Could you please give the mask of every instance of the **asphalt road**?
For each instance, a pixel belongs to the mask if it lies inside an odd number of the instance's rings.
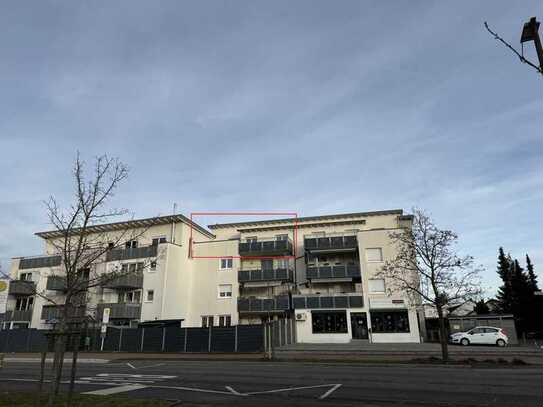
[[[222,406],[227,405],[260,407],[281,405],[312,406],[318,405],[367,407],[426,406],[436,407],[500,406],[543,407],[543,368],[461,368],[406,366],[374,366],[314,363],[205,361],[139,361],[99,364],[81,364],[78,370],[76,392],[114,393],[130,397],[179,400],[181,406]],[[35,363],[8,362],[0,371],[0,391],[18,390],[36,391],[39,365]],[[66,380],[69,373],[66,368]]]

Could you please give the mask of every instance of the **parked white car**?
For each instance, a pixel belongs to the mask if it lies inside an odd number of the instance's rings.
[[[483,326],[478,326],[466,332],[460,332],[450,335],[450,342],[454,344],[460,344],[466,346],[473,344],[479,344],[496,345],[502,347],[506,346],[508,343],[508,338],[504,330],[500,328]]]

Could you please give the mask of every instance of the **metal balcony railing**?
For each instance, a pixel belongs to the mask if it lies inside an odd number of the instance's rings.
[[[349,235],[345,236],[338,236],[316,237],[304,237],[304,248],[309,251],[326,251],[330,252],[335,251],[352,251],[356,250],[358,246],[357,237],[356,235]]]
[[[156,257],[158,245],[151,245],[149,246],[144,246],[135,248],[121,249],[115,249],[107,252],[106,257],[106,261],[128,260],[131,259],[143,258]]]
[[[281,240],[273,239],[262,240],[247,242],[239,242],[239,252],[240,256],[257,256],[274,255],[278,256],[285,255],[292,255],[293,251],[293,245],[290,239]]]
[[[44,305],[42,308],[41,319],[47,321],[56,320],[60,319],[62,313],[65,305]],[[85,317],[86,311],[86,307],[82,306],[71,306],[69,309],[68,320],[76,320]]]
[[[290,301],[289,296],[275,296],[277,297],[268,298],[242,297],[238,298],[238,312],[242,313],[245,312],[259,313],[278,312],[284,312],[290,310]]]
[[[36,286],[33,281],[21,280],[13,280],[9,282],[9,286],[8,295],[31,295],[35,294],[36,290]]]
[[[56,255],[54,256],[45,256],[29,257],[20,259],[19,264],[19,269],[27,269],[49,267],[55,267],[61,265],[61,256]]]
[[[28,310],[7,310],[4,316],[4,320],[7,321],[22,321],[27,322],[31,321],[32,317],[32,309]]]
[[[51,276],[47,277],[46,285],[46,289],[48,290],[61,291],[65,291],[67,288],[66,277],[58,276]]]
[[[346,294],[327,294],[295,295],[292,300],[294,309],[326,309],[349,308],[359,308],[363,307],[363,297],[361,293],[348,293]]]
[[[139,319],[141,314],[141,303],[101,303],[97,305],[97,314],[96,316],[98,321],[102,321],[104,309],[109,307],[110,311],[110,319]]]
[[[285,268],[278,268],[274,269],[266,269],[244,270],[240,270],[238,273],[238,282],[254,282],[277,281],[293,281],[293,270]]]
[[[107,275],[103,276],[104,280],[103,286],[107,288],[116,289],[135,289],[143,287],[143,272],[131,272],[126,274],[125,274],[118,277],[110,278],[109,279]]]
[[[308,279],[341,279],[348,278],[346,279],[361,278],[360,266],[357,264],[342,264],[344,265],[322,266],[308,266],[307,269],[307,275],[306,273]]]

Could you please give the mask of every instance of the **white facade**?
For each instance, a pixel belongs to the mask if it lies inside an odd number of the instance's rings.
[[[134,244],[142,250],[127,249],[119,254],[121,259],[107,257],[96,263],[91,272],[99,274],[122,270],[139,277],[108,285],[89,288],[82,312],[100,323],[104,308],[111,308],[110,325],[130,325],[152,321],[177,321],[188,327],[219,325],[253,324],[273,319],[295,319],[297,342],[349,343],[353,338],[373,342],[420,342],[416,304],[412,304],[404,293],[390,293],[386,282],[377,276],[384,262],[395,254],[387,236],[391,231],[410,226],[411,218],[398,210],[314,217],[247,222],[211,225],[210,232],[180,215],[126,222],[123,229],[146,227]],[[21,293],[16,281],[12,281],[3,328],[26,327],[50,329],[52,321],[48,298],[62,305],[63,293],[60,289],[48,290],[48,278],[63,276],[62,265],[47,265],[44,257],[55,256],[55,231],[37,234],[45,240],[45,255],[33,263],[30,258],[14,258],[11,269],[11,280],[31,278],[35,285],[35,296]],[[120,225],[103,225],[113,237],[121,233]],[[310,247],[318,241],[333,242],[332,247]],[[142,258],[135,257],[134,253],[141,253]]]

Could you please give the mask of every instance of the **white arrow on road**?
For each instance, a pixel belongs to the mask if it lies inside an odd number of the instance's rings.
[[[161,366],[165,364],[164,363],[152,364],[154,365],[141,366],[137,367],[133,365],[130,363],[126,363],[128,366],[135,370],[137,369],[141,369],[145,368]]]

